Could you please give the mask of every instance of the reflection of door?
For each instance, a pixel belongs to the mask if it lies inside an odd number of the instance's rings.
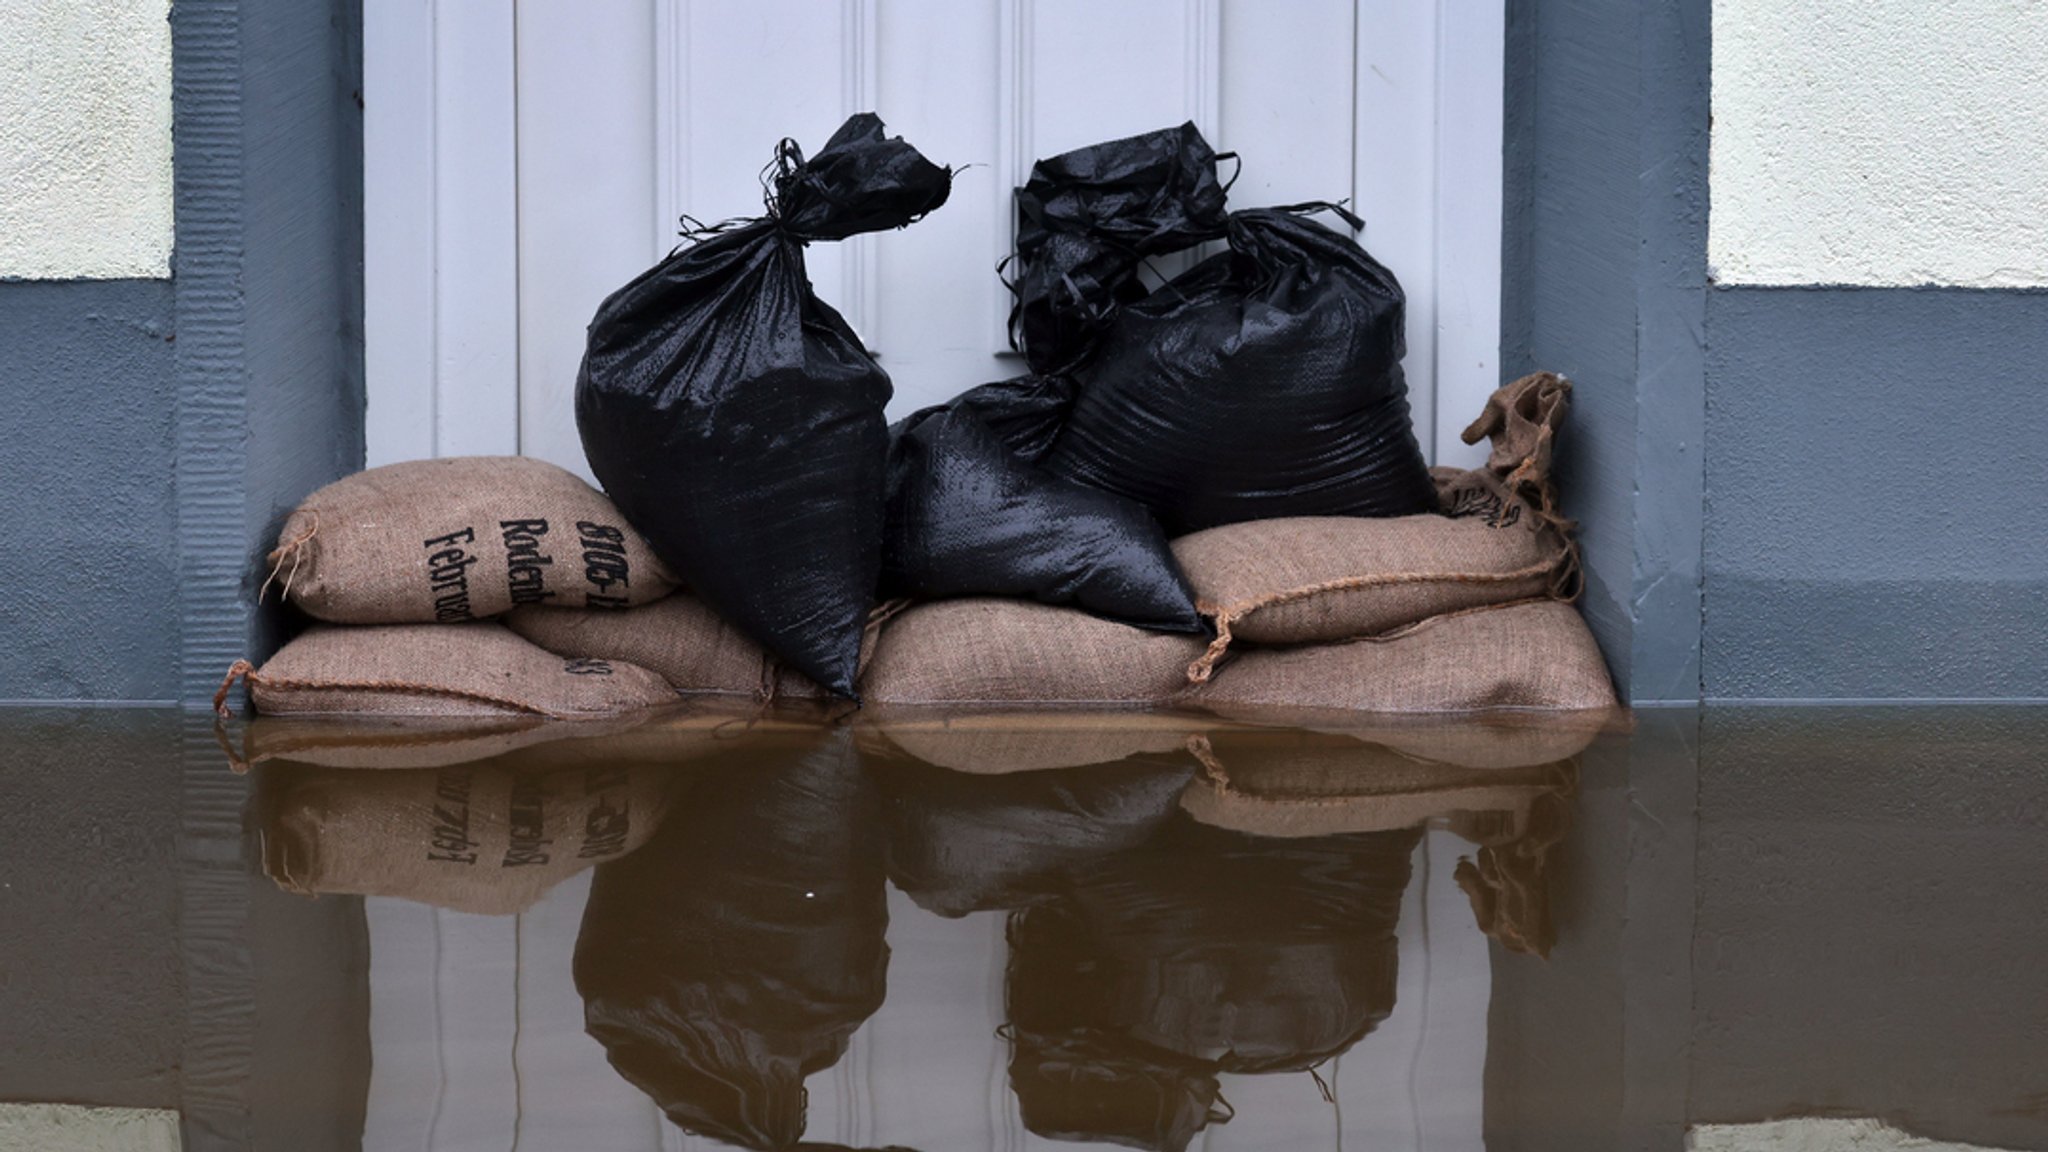
[[[585,325],[601,297],[670,249],[681,212],[709,221],[760,211],[759,172],[784,134],[814,149],[849,112],[871,108],[935,160],[963,166],[950,204],[907,231],[809,249],[812,281],[857,327],[897,383],[893,416],[1021,368],[998,350],[1005,295],[992,267],[1008,244],[1008,194],[1036,156],[1188,119],[1245,160],[1234,205],[1349,198],[1368,222],[1362,241],[1401,278],[1410,295],[1408,366],[1420,439],[1442,461],[1469,459],[1455,435],[1498,380],[1502,0],[779,0],[380,0],[365,7],[367,314],[370,463],[441,454],[524,452],[585,471],[570,404]]]

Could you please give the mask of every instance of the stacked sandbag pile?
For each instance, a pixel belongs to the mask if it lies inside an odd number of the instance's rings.
[[[1502,387],[1464,436],[1491,444],[1487,463],[1471,471],[1427,468],[1412,431],[1403,372],[1405,299],[1394,275],[1317,215],[1360,223],[1334,203],[1229,209],[1215,154],[1191,124],[1044,159],[1020,192],[1013,329],[1032,371],[884,425],[890,380],[842,318],[812,292],[802,264],[805,245],[905,225],[945,203],[952,177],[866,114],[851,118],[814,157],[783,141],[765,178],[768,214],[711,227],[604,301],[592,323],[575,404],[586,453],[611,500],[547,464],[499,459],[428,461],[368,471],[317,492],[286,524],[271,573],[289,600],[323,623],[248,676],[257,710],[602,717],[686,695],[934,706],[1442,711],[1611,709],[1616,700],[1602,659],[1578,613],[1579,555],[1549,470],[1571,385],[1543,372]],[[1156,289],[1140,276],[1148,257],[1223,246]]]
[[[676,579],[604,495],[561,467],[520,457],[467,457],[400,463],[357,473],[314,492],[285,520],[266,583],[316,623],[257,668],[238,661],[214,701],[223,712],[234,680],[246,677],[256,711],[279,716],[374,714],[474,718],[585,720],[620,716],[674,700],[661,677],[621,661],[564,659],[511,633],[498,619],[521,605],[563,603],[599,611],[650,603],[673,591]]]

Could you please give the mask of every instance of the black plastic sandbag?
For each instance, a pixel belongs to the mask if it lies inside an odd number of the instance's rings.
[[[1191,590],[1171,552],[1167,537],[1147,508],[1130,499],[1053,476],[1016,453],[966,404],[923,409],[891,428],[882,586],[884,596],[926,600],[971,595],[1020,596],[1055,605],[1071,605],[1098,615],[1144,628],[1191,633],[1205,630]]]
[[[585,1003],[586,1026],[616,1069],[684,1129],[748,1148],[787,1148],[800,1139],[805,1129],[804,1079],[841,1059],[851,1035],[883,1002],[888,957],[885,876],[875,796],[845,728],[793,749],[754,747],[706,770],[686,805],[637,854],[597,868],[575,951],[574,978]]]
[[[1217,155],[1190,122],[1180,126],[1102,143],[1036,162],[1026,185],[1016,192],[1017,228],[1012,337],[1036,372],[1054,372],[1073,366],[1111,322],[1117,305],[1142,299],[1147,293],[1137,274],[1145,257],[1177,251],[1220,235],[1224,222],[1227,185],[1217,179]]]
[[[887,138],[879,118],[865,113],[852,118],[808,161],[792,141],[782,141],[773,167],[767,217],[712,229],[606,299],[591,325],[576,396],[578,426],[592,470],[625,515],[699,597],[782,660],[840,696],[853,696],[859,646],[880,567],[889,380],[839,314],[813,295],[801,252],[806,243],[907,225],[946,201],[951,175],[899,138]]]
[[[1436,496],[1411,425],[1401,358],[1405,354],[1404,296],[1393,276],[1348,238],[1290,209],[1255,209],[1232,214],[1227,229],[1230,251],[1213,256],[1135,304],[1123,307],[1077,373],[1079,397],[1045,465],[1053,473],[1133,498],[1150,507],[1171,534],[1247,520],[1314,515],[1397,516],[1434,510]]]

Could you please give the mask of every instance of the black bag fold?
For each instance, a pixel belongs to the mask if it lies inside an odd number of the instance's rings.
[[[1017,253],[1010,335],[1036,372],[1053,372],[1073,367],[1112,321],[1116,307],[1146,296],[1137,272],[1146,256],[1171,253],[1222,234],[1227,185],[1217,179],[1217,155],[1191,122],[1180,126],[1098,144],[1036,162],[1026,185],[1017,191]]]
[[[1163,531],[1145,507],[1130,499],[1055,477],[1017,454],[969,406],[957,403],[917,412],[891,429],[882,587],[886,596],[925,599],[978,595],[1027,597],[1046,604],[1068,605],[1140,627],[1177,632],[1201,632],[1205,627]]]
[[[804,244],[906,225],[945,202],[951,175],[900,139],[887,138],[879,118],[854,116],[809,160],[790,140],[780,144],[768,177],[768,216],[711,229],[609,297],[592,320],[576,394],[577,422],[593,472],[627,518],[702,599],[778,657],[837,694],[852,697],[860,643],[880,567],[890,381],[840,315],[814,295],[804,270]]]

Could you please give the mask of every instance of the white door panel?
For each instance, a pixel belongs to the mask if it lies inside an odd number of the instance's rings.
[[[1498,381],[1502,0],[835,0],[375,0],[365,5],[367,347],[370,463],[435,455],[519,451],[587,473],[571,407],[585,326],[600,299],[674,246],[679,215],[708,222],[761,212],[761,172],[785,134],[814,151],[850,112],[872,109],[934,160],[963,167],[948,205],[911,229],[807,250],[813,285],[852,322],[896,382],[892,417],[1023,368],[1002,346],[1009,300],[993,268],[1010,247],[1009,193],[1036,157],[1112,136],[1194,120],[1217,147],[1245,158],[1235,205],[1347,199],[1367,223],[1362,242],[1400,277],[1410,296],[1408,373],[1419,439],[1439,463],[1477,459],[1456,435]]]

